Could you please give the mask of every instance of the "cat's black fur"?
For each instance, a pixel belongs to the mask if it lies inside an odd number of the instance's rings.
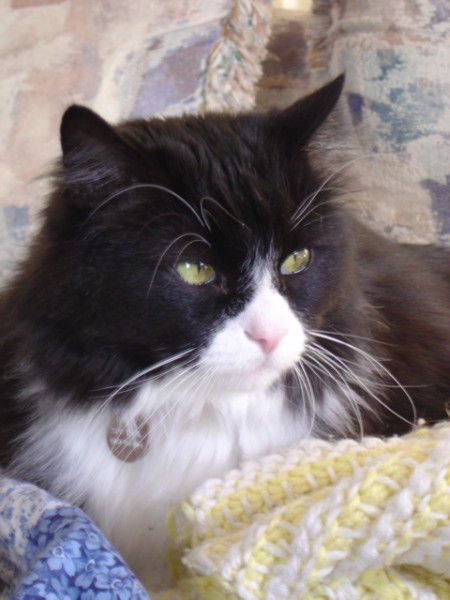
[[[447,418],[446,404],[450,399],[450,253],[444,248],[403,245],[384,239],[357,222],[342,203],[337,187],[345,188],[344,177],[336,176],[330,185],[322,185],[332,173],[326,169],[327,155],[315,141],[341,94],[342,77],[285,111],[249,114],[138,120],[111,127],[87,109],[72,106],[65,114],[61,128],[63,157],[40,231],[18,273],[4,291],[0,301],[0,463],[7,468],[18,449],[27,442],[26,431],[36,403],[47,403],[49,411],[59,411],[59,403],[77,406],[101,404],[114,388],[137,372],[191,346],[204,347],[219,322],[238,313],[251,294],[246,267],[257,256],[266,256],[275,251],[280,260],[298,247],[311,248],[312,264],[300,275],[279,278],[278,286],[309,330],[323,331],[334,339],[316,338],[315,342],[338,359],[321,374],[304,362],[317,403],[305,409],[304,390],[293,375],[286,374],[287,399],[293,411],[315,411],[315,435],[360,435],[357,415],[352,416],[345,431],[322,419],[321,388],[345,376],[344,363],[361,377],[347,384],[366,400],[367,407],[360,406],[364,434],[383,435],[406,432],[419,417],[432,422]],[[182,286],[172,266],[189,241],[181,236],[188,231],[203,236],[212,245],[189,244],[188,257],[214,263],[220,276],[212,285],[197,287]],[[308,213],[296,228],[291,226],[293,214],[314,195]],[[125,388],[113,401],[126,404],[134,392]],[[24,470],[15,471],[48,486],[41,476]],[[366,352],[380,362],[370,375]],[[201,223],[202,210],[209,227]]]

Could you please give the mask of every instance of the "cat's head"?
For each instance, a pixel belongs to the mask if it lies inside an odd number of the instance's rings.
[[[313,147],[342,91],[342,76],[285,110],[251,114],[136,120],[113,127],[87,108],[75,106],[66,111],[61,126],[63,157],[56,188],[46,212],[43,231],[37,240],[27,272],[29,309],[35,359],[60,389],[81,388],[84,394],[121,383],[138,372],[148,372],[147,377],[184,363],[203,372],[209,386],[242,391],[271,385],[298,363],[308,343],[308,330],[338,320],[352,250],[345,215],[336,202],[335,183],[329,184],[330,173],[323,168],[324,160],[315,161]]]

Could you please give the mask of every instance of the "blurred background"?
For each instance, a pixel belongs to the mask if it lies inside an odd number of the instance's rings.
[[[398,0],[394,3],[359,0],[174,0],[137,0],[131,3],[120,0],[2,0],[0,16],[0,280],[10,273],[35,225],[37,216],[48,190],[47,174],[59,153],[59,123],[65,108],[72,103],[86,104],[113,122],[129,117],[203,112],[211,110],[240,110],[284,106],[343,71],[347,72],[344,102],[350,142],[363,159],[349,169],[349,191],[350,201],[376,229],[403,241],[450,243],[450,168],[448,164],[450,125],[450,3],[446,0]],[[335,150],[338,157],[344,140],[337,140]]]

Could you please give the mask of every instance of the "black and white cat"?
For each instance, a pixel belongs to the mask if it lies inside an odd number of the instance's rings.
[[[26,260],[0,299],[0,457],[7,474],[32,481],[85,509],[112,540],[144,581],[155,583],[164,555],[164,515],[167,508],[208,477],[218,476],[247,459],[282,449],[310,436],[333,437],[403,433],[421,418],[431,422],[447,418],[446,404],[450,399],[450,258],[449,250],[395,244],[367,230],[342,204],[343,168],[327,167],[327,146],[320,143],[329,130],[344,81],[341,77],[285,110],[252,114],[136,120],[113,127],[85,107],[69,107],[61,124],[62,160],[41,229]]]

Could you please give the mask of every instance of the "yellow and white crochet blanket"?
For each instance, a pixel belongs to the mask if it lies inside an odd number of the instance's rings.
[[[162,599],[189,598],[215,600],[230,598],[252,600],[311,599],[368,600],[435,599],[450,598],[450,423],[431,428],[423,427],[402,438],[330,441],[310,440],[289,451],[245,464],[222,479],[208,481],[170,513],[169,528],[171,541],[170,560],[177,588],[157,596]]]

